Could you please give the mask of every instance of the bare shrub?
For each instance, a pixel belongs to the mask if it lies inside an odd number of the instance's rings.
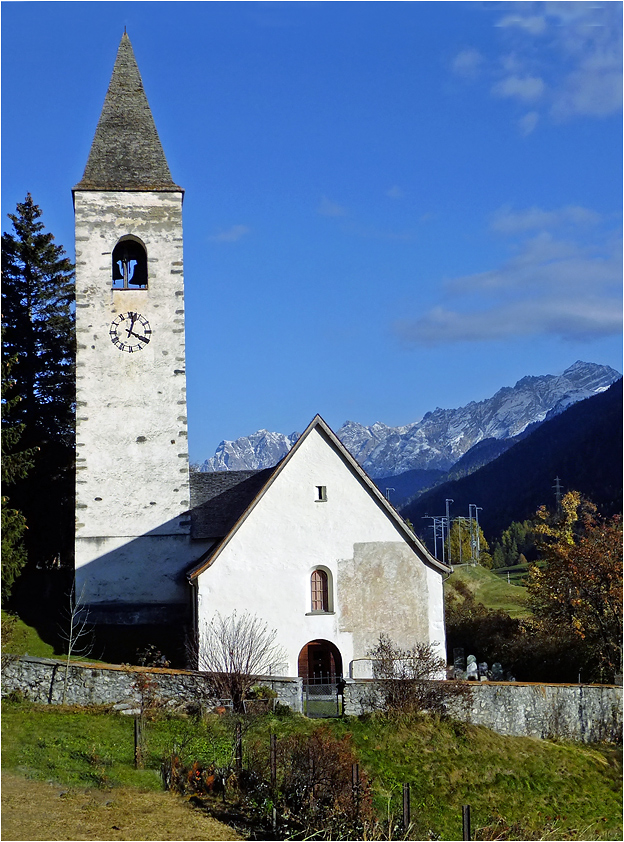
[[[85,585],[83,585],[80,595],[76,597],[75,580],[72,585],[67,604],[62,610],[62,622],[60,626],[60,636],[64,643],[66,654],[62,699],[62,704],[65,704],[67,694],[70,662],[72,657],[86,657],[92,653],[94,642],[94,629],[89,623],[89,612],[85,605],[84,597]]]
[[[278,741],[277,756],[278,768],[282,770],[279,797],[283,820],[290,831],[305,831],[304,836],[316,832],[320,838],[366,838],[362,833],[365,826],[370,826],[374,820],[371,785],[364,773],[359,767],[357,782],[353,779],[353,767],[357,760],[349,734],[338,738],[328,726],[317,728],[310,736],[297,734]]]
[[[381,634],[376,646],[368,652],[373,662],[373,676],[377,681],[380,692],[371,694],[369,705],[374,708],[407,713],[427,712],[443,715],[447,715],[449,703],[459,701],[467,697],[469,690],[464,684],[440,679],[445,675],[446,662],[438,656],[432,644],[418,643],[408,649],[404,649],[394,644],[387,635]]]
[[[160,650],[154,644],[148,644],[145,648],[136,652],[136,661],[139,666],[166,668],[170,667],[170,662]]]
[[[220,699],[231,699],[234,712],[243,712],[243,701],[256,682],[256,677],[274,673],[286,659],[285,653],[276,642],[277,631],[269,629],[267,624],[257,617],[246,612],[240,615],[235,612],[225,617],[217,613],[210,623],[206,623],[199,637],[196,657],[197,669],[209,673],[216,697]]]

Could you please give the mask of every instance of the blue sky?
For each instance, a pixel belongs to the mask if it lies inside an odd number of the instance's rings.
[[[2,222],[29,190],[43,210],[45,223],[73,259],[72,187],[82,175],[123,30],[126,25],[174,180],[185,188],[184,217],[188,396],[191,460],[210,457],[219,443],[263,428],[287,433],[303,429],[318,411],[335,430],[346,420],[405,425],[438,406],[448,408],[482,399],[527,374],[558,373],[580,358],[621,368],[622,3],[374,2],[2,2]]]

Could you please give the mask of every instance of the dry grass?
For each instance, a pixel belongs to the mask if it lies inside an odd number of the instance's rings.
[[[2,838],[5,842],[21,840],[116,840],[221,840],[237,840],[242,839],[231,828],[209,817],[180,798],[165,792],[143,791],[123,787],[105,790],[73,788],[28,779],[2,772]]]

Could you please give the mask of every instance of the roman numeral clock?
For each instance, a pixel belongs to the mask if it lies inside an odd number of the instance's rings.
[[[152,332],[148,321],[144,316],[137,312],[129,312],[118,316],[112,322],[109,333],[112,342],[119,350],[131,353],[142,350],[150,341]]]

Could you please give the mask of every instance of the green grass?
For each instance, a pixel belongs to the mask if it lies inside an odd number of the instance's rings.
[[[16,615],[8,613],[2,609],[2,653],[20,656],[29,655],[34,657],[56,659],[65,659],[66,655],[56,651],[54,646],[45,642],[34,627],[28,625]],[[84,655],[72,655],[71,662],[105,663],[103,661]]]
[[[15,615],[10,615],[3,609],[1,613],[2,621],[2,653],[6,652],[16,655],[23,655],[27,654],[35,657],[48,658],[55,658],[54,646],[44,642],[40,637],[36,629],[28,625]]]
[[[115,715],[73,711],[68,714],[67,709],[45,708],[25,703],[13,704],[4,700],[2,707],[2,767],[35,780],[52,781],[71,786],[98,787],[133,785],[151,789],[161,789],[161,783],[155,769],[134,770],[134,726],[132,718]]]
[[[271,715],[255,718],[245,736],[244,746],[255,742],[268,746],[270,732],[282,738],[294,733],[310,733],[319,726],[333,728],[338,736],[351,732],[359,762],[373,782],[375,803],[380,815],[400,817],[402,783],[411,783],[414,834],[410,838],[427,839],[430,832],[447,841],[461,836],[461,806],[471,805],[473,825],[479,839],[622,839],[621,754],[615,747],[569,744],[500,736],[484,728],[426,717],[394,720],[372,717],[317,722],[295,715],[281,720]],[[203,764],[229,765],[232,760],[233,724],[226,718],[212,717],[202,723],[180,718],[161,719],[147,725],[146,770],[133,769],[133,720],[112,712],[63,709],[4,700],[2,720],[2,768],[36,780],[48,780],[75,786],[160,788],[159,770],[161,759],[174,749],[188,762],[197,759]]]
[[[514,585],[525,586],[527,579],[529,570],[532,565],[530,563],[495,569],[496,570],[491,571],[501,579]],[[535,562],[538,567],[543,566],[543,562]]]
[[[445,590],[453,589],[455,583],[462,582],[469,588],[476,601],[493,610],[502,610],[515,618],[530,616],[530,610],[527,605],[528,595],[525,588],[516,584],[508,584],[506,580],[495,573],[480,566],[463,565],[455,568],[454,571],[445,582]]]
[[[471,806],[473,828],[483,828],[476,838],[538,839],[546,838],[567,839],[622,839],[621,752],[613,747],[594,747],[501,736],[485,728],[425,717],[417,722],[390,722],[386,720],[351,720],[343,726],[351,731],[359,756],[375,782],[377,809],[400,815],[403,782],[411,783],[412,809],[417,835],[410,838],[426,839],[430,830],[444,839],[458,839],[461,835],[461,808],[465,803]]]

